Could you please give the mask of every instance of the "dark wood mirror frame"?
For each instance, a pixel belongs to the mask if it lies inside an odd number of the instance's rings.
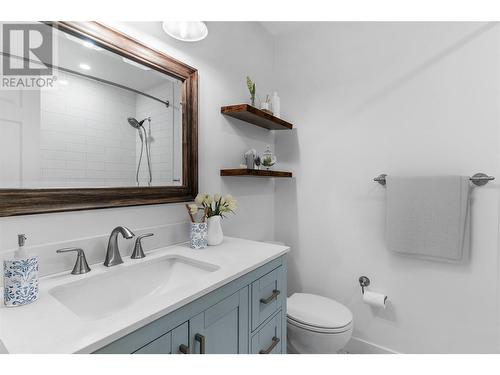
[[[182,102],[182,143],[183,147],[182,160],[182,186],[146,187],[86,188],[23,189],[0,189],[0,217],[55,212],[156,204],[190,201],[195,197],[198,191],[198,126],[197,122],[198,94],[198,75],[197,70],[179,61],[151,48],[124,34],[97,22],[46,22],[46,24],[73,35],[90,39],[98,45],[118,54],[146,65],[158,71],[183,81]]]

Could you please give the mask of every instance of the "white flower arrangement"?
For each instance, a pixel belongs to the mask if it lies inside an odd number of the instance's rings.
[[[202,193],[197,195],[195,199],[195,203],[188,205],[189,213],[192,215],[196,214],[198,211],[203,210],[204,212],[204,217],[208,218],[214,216],[218,215],[224,217],[229,213],[234,213],[237,207],[237,201],[229,194],[222,196],[216,192],[213,196],[207,193]]]

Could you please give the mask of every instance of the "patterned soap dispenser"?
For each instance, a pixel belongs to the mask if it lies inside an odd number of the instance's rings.
[[[25,234],[18,234],[18,249],[14,254],[14,259],[8,260],[4,260],[3,268],[4,274],[3,280],[4,284],[4,304],[9,307],[21,306],[35,301],[38,297],[39,292],[38,281],[38,257],[34,256],[29,256],[25,248],[25,242],[27,238]]]

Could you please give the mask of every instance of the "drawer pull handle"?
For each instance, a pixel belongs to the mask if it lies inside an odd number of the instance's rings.
[[[179,352],[182,354],[188,354],[189,352],[189,347],[184,344],[181,344],[179,347]]]
[[[276,346],[280,341],[280,339],[276,337],[273,337],[272,339],[272,343],[268,348],[264,350],[261,350],[260,349],[259,354],[269,354]]]
[[[263,304],[268,304],[272,302],[273,300],[277,299],[277,298],[281,291],[274,289],[272,295],[265,299],[264,298],[260,299],[260,302]]]
[[[200,343],[200,353],[198,354],[205,354],[205,336],[204,336],[200,334],[196,334],[194,339]]]

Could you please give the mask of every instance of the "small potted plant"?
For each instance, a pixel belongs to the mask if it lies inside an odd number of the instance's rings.
[[[255,100],[256,88],[255,81],[254,83],[248,75],[246,78],[247,83],[247,87],[249,91],[250,95],[251,105],[255,107]]]
[[[277,160],[276,156],[272,153],[270,144],[269,146],[268,144],[265,151],[260,158],[261,164],[268,170],[269,170],[273,167]]]
[[[223,234],[221,226],[221,219],[230,213],[234,213],[237,207],[236,204],[236,200],[230,195],[220,196],[222,195],[216,193],[213,196],[207,193],[197,194],[195,199],[195,203],[189,205],[190,214],[194,215],[200,210],[204,212],[203,215],[207,218],[208,230],[207,238],[208,244],[212,246],[220,244],[223,240]]]

